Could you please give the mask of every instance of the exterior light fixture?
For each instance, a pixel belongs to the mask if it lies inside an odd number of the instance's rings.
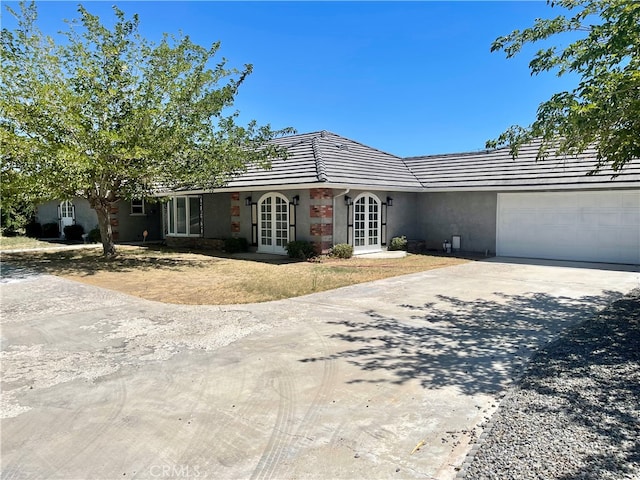
[[[249,196],[245,198],[245,205],[247,206],[251,206],[252,202],[252,198],[253,197]]]
[[[353,204],[353,201],[351,197],[349,196],[345,196],[344,201],[345,199],[345,205],[347,205],[348,206]]]
[[[298,206],[299,204],[299,199],[300,199],[299,195],[296,195],[292,197],[292,203],[294,206]]]
[[[387,206],[393,206],[393,198],[392,198],[388,196],[387,196],[386,200]]]

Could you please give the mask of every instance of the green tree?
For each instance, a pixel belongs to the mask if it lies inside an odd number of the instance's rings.
[[[115,25],[108,29],[82,6],[78,7],[79,19],[68,23],[65,41],[58,43],[38,30],[36,4],[22,2],[19,11],[8,9],[18,22],[15,30],[2,29],[2,81],[0,87],[0,125],[3,171],[12,170],[41,198],[86,197],[97,214],[105,256],[115,255],[110,215],[111,207],[121,199],[150,198],[159,185],[167,188],[194,187],[211,188],[222,185],[232,176],[252,164],[268,167],[270,159],[287,153],[269,142],[276,136],[293,132],[288,128],[277,131],[252,121],[246,126],[237,125],[237,113],[228,113],[239,87],[252,70],[251,64],[240,69],[229,68],[224,58],[212,65],[221,44],[205,48],[193,43],[188,36],[164,35],[161,42],[155,43],[141,37],[138,31],[139,20],[137,14],[128,19],[120,9],[114,6]]]
[[[608,165],[617,173],[629,162],[640,157],[640,2],[633,0],[547,0],[548,5],[564,7],[568,13],[551,19],[536,19],[532,27],[500,37],[492,44],[491,51],[504,51],[508,59],[519,53],[523,46],[571,32],[579,37],[563,49],[554,46],[540,49],[529,64],[532,75],[554,70],[559,77],[572,71],[581,79],[575,89],[554,94],[550,99],[540,104],[535,121],[527,127],[511,126],[495,140],[487,141],[487,147],[509,146],[514,157],[522,145],[536,139],[542,140],[537,159],[545,159],[553,150],[559,155],[580,153],[593,144],[597,151],[597,162],[591,174]]]

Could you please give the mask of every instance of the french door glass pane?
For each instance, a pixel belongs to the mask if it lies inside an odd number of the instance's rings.
[[[366,201],[365,197],[362,197],[356,201],[354,207],[354,245],[356,247],[365,245],[365,221]]]
[[[272,198],[270,197],[265,198],[261,204],[261,245],[272,245],[272,233],[271,229],[272,215]]]
[[[200,197],[189,197],[189,235],[200,235]]]
[[[375,246],[379,245],[379,203],[373,196],[362,196],[354,204],[354,247],[371,246]]]
[[[167,217],[168,221],[168,233],[173,234],[175,233],[175,224],[174,199],[170,199],[167,203],[167,213],[168,213]]]
[[[187,214],[186,197],[176,197],[176,234],[187,234],[187,227],[186,218]]]
[[[71,202],[69,201],[64,201],[62,204],[61,209],[61,213],[62,217],[72,217],[73,215],[73,206]]]
[[[275,237],[277,246],[283,247],[287,244],[288,240],[288,217],[287,213],[288,207],[288,202],[279,197],[275,197],[276,205]]]

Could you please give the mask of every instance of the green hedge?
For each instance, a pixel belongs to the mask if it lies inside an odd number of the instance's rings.
[[[329,255],[333,257],[347,259],[353,257],[353,246],[345,243],[339,244],[334,245]]]
[[[303,260],[316,257],[317,255],[316,249],[314,245],[308,241],[301,240],[295,241],[288,242],[285,248],[290,258],[293,258]]]

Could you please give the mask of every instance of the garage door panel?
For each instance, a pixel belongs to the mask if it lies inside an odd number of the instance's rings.
[[[640,191],[636,192],[624,192],[621,194],[622,208],[629,208],[640,209]]]
[[[633,210],[627,209],[624,210],[621,215],[621,225],[627,226],[640,227],[640,205],[637,209]]]
[[[522,257],[640,264],[640,190],[628,191],[514,193],[498,194],[497,255]]]

